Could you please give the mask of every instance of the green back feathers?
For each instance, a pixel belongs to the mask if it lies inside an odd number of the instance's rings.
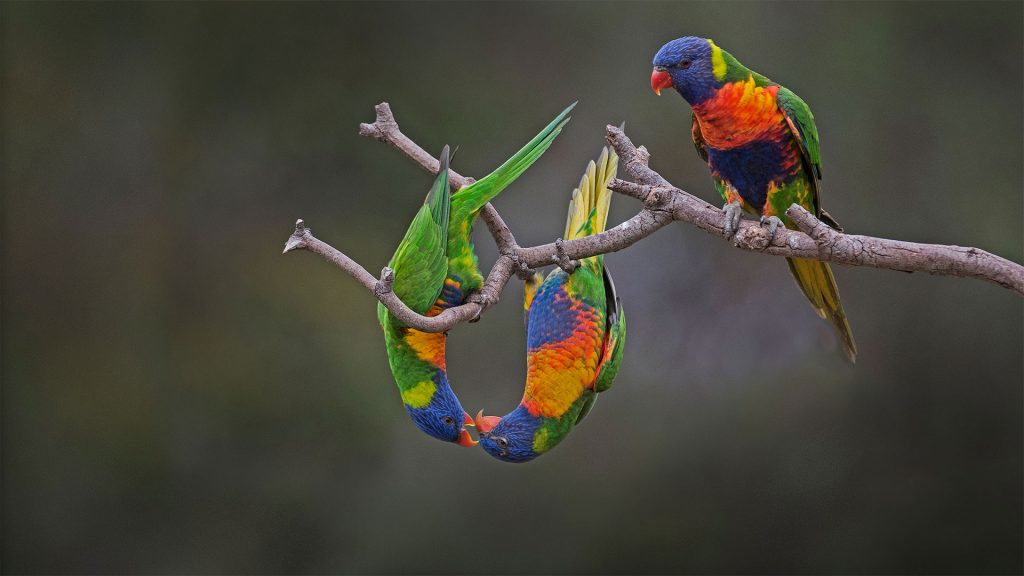
[[[478,263],[470,236],[473,223],[482,207],[514,181],[545,153],[570,118],[568,114],[577,104],[573,103],[564,110],[527,144],[508,160],[487,176],[457,191],[452,198],[451,216],[447,243],[450,272],[461,279],[464,293],[477,289],[482,285],[483,279],[478,268]]]
[[[446,145],[441,154],[439,173],[423,205],[418,211],[389,264],[394,272],[393,292],[416,313],[424,314],[431,308],[441,292],[449,268],[446,252],[450,214],[451,195],[449,191],[448,172],[449,149]],[[383,304],[378,304],[378,319],[383,327],[389,315]]]
[[[721,82],[728,83],[740,81],[746,81],[752,74],[760,86],[762,81],[769,83],[771,81],[759,74],[748,69],[737,60],[728,52],[718,47],[711,39],[707,39],[712,51],[712,70],[715,78]]]

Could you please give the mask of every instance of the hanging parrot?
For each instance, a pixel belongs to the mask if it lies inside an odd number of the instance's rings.
[[[468,296],[482,287],[483,279],[470,235],[473,224],[481,208],[517,178],[543,154],[568,120],[568,113],[575,104],[566,109],[516,154],[488,176],[450,195],[449,190],[449,153],[447,145],[441,155],[438,175],[423,205],[419,210],[389,264],[394,273],[393,292],[413,310],[428,317],[440,314],[444,309],[463,304]],[[392,316],[383,304],[378,304],[378,318],[384,331],[389,363],[407,412],[420,430],[436,438],[466,446],[477,444],[464,427],[475,422],[464,410],[448,381],[446,371],[446,334],[424,332],[408,327]]]
[[[492,456],[507,462],[526,462],[554,447],[591,409],[598,394],[611,386],[620,365],[625,341],[625,315],[601,255],[583,259],[571,274],[557,267],[544,280],[538,273],[526,286],[524,302],[527,312],[527,379],[523,398],[518,407],[504,417],[477,415],[476,424],[481,446]],[[597,163],[590,162],[570,203],[564,238],[571,239],[595,234],[605,230],[611,196],[607,185],[615,176],[618,157],[606,147]]]
[[[725,202],[727,238],[735,234],[742,211],[761,216],[761,224],[768,223],[771,238],[779,225],[795,228],[784,213],[793,202],[805,208],[834,229],[842,229],[820,206],[821,163],[818,132],[810,109],[795,93],[744,66],[710,39],[683,37],[663,45],[654,58],[651,86],[658,95],[662,89],[673,87],[692,107],[692,139],[699,155],[708,163],[715,185]],[[850,363],[856,361],[857,349],[830,266],[821,261],[790,258],[788,262],[792,275],[818,315],[834,325]]]

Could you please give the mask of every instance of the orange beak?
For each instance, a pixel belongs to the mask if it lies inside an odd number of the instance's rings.
[[[465,428],[465,426],[475,426],[475,422],[471,416],[466,412],[464,412],[464,426],[460,433],[459,438],[455,441],[458,444],[465,447],[474,447],[478,442],[474,440]]]
[[[501,418],[496,416],[486,416],[483,414],[483,410],[480,410],[476,418],[476,427],[480,434],[485,434],[490,432],[501,420]]]
[[[656,94],[660,96],[660,92],[662,89],[672,87],[673,83],[670,75],[666,71],[655,68],[652,73],[651,78],[651,87]]]
[[[459,437],[456,441],[456,443],[462,446],[467,447],[471,447],[476,446],[478,442],[472,438],[466,429],[463,429],[460,433]]]

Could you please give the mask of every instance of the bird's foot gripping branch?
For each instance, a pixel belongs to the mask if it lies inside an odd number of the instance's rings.
[[[498,298],[513,275],[527,276],[526,270],[623,250],[673,221],[687,222],[712,235],[724,237],[730,224],[724,211],[672,185],[649,166],[650,153],[643,147],[635,147],[622,129],[608,125],[607,140],[620,157],[622,168],[634,181],[615,179],[608,185],[611,190],[639,200],[643,207],[631,219],[595,235],[530,247],[521,247],[495,208],[487,203],[480,213],[499,250],[499,256],[489,272],[478,297],[433,316],[418,315],[387,287],[393,279],[385,272],[379,279],[334,247],[314,237],[302,219],[297,221],[293,234],[287,240],[284,251],[307,250],[321,256],[356,279],[398,319],[410,327],[426,332],[444,332],[455,326],[479,318]],[[893,270],[986,280],[1024,296],[1024,266],[976,248],[918,243],[848,234],[835,230],[798,205],[792,205],[785,213],[800,231],[780,227],[773,233],[756,221],[741,220],[730,240],[737,248],[763,254]],[[439,161],[402,133],[387,102],[376,106],[376,121],[360,125],[360,134],[389,144],[433,174],[439,170]],[[449,169],[449,183],[456,190],[476,181]]]

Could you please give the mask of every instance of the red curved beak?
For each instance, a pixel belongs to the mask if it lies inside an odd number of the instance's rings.
[[[476,418],[476,427],[480,434],[484,434],[488,433],[500,422],[501,418],[496,416],[486,416],[483,414],[483,410],[480,410]]]
[[[651,77],[651,86],[654,92],[659,96],[662,89],[672,87],[673,83],[669,74],[666,71],[657,69],[653,70]]]
[[[472,438],[466,429],[463,429],[460,433],[459,437],[456,441],[456,443],[462,446],[467,447],[471,447],[476,446],[478,442]]]
[[[464,412],[464,426],[460,433],[459,437],[456,441],[457,444],[466,447],[474,447],[478,442],[474,440],[465,428],[465,426],[475,426],[475,422],[471,416],[466,412]]]

